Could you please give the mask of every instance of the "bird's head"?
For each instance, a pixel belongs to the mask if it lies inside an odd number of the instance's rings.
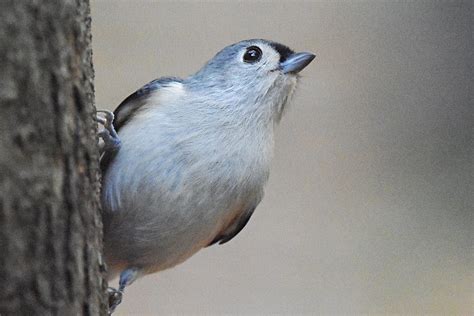
[[[315,58],[314,54],[306,52],[296,53],[287,46],[271,41],[259,39],[242,41],[226,47],[216,54],[208,63],[189,79],[190,86],[197,91],[203,91],[218,103],[227,107],[241,109],[251,113],[260,110],[271,112],[271,117],[279,120],[285,106],[295,89],[299,72],[304,68]]]

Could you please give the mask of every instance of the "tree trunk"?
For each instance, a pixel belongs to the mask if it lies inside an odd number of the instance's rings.
[[[89,2],[80,0],[51,0],[31,1],[1,0],[0,5],[0,267],[0,315],[93,315],[106,314],[105,295],[106,283],[103,278],[102,247],[102,227],[99,210],[99,176],[93,87]]]

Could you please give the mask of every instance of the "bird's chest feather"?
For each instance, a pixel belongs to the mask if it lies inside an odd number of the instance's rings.
[[[166,125],[152,133],[147,132],[137,138],[137,132],[130,133],[124,128],[121,134],[122,146],[111,166],[112,171],[106,175],[104,195],[112,209],[111,217],[117,227],[123,227],[119,235],[139,241],[144,252],[152,248],[155,255],[151,259],[160,269],[180,262],[199,249],[204,247],[249,209],[256,206],[263,196],[263,187],[268,177],[270,143],[257,146],[253,143],[241,142],[227,138],[213,139],[204,131],[189,129],[189,133],[183,135],[181,131],[167,129]]]
[[[151,204],[160,213],[181,212],[185,222],[191,216],[214,216],[210,213],[225,212],[241,205],[254,203],[261,198],[264,185],[268,177],[269,166],[273,142],[270,136],[259,131],[254,133],[238,128],[218,131],[216,127],[197,124],[178,124],[164,117],[160,120],[152,120],[159,125],[151,125],[139,131],[124,128],[119,135],[122,141],[122,146],[112,167],[118,171],[109,173],[121,179],[110,179],[112,193],[118,200],[111,204],[120,205],[122,209],[132,205],[136,211],[142,200],[147,202],[143,207],[149,208]]]

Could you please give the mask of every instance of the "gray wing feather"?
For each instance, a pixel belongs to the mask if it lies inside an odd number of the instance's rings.
[[[113,125],[117,133],[125,125],[126,125],[142,106],[146,104],[147,99],[151,93],[173,82],[182,82],[182,79],[175,77],[163,77],[151,81],[130,95],[123,101],[120,104],[114,111],[114,120]],[[104,175],[108,167],[113,160],[117,152],[105,152],[102,156],[100,162],[100,167],[103,175]]]
[[[146,84],[142,87],[129,96],[118,106],[114,112],[115,117],[114,122],[114,126],[117,132],[118,132],[120,128],[126,124],[133,116],[145,103],[150,94],[155,91],[165,86],[170,83],[175,82],[182,82],[183,80],[179,78],[173,77],[161,77],[163,78],[156,79]]]

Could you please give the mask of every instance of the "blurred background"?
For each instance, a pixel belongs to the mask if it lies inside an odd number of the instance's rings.
[[[265,198],[243,232],[228,244],[207,248],[176,268],[141,279],[129,287],[116,315],[189,314],[387,314],[473,314],[473,146],[472,1],[270,1],[226,1],[212,2],[190,1],[96,1],[92,3],[94,59],[97,107],[113,109],[129,94],[152,79],[166,75],[187,76],[196,71],[226,45],[248,38],[265,38],[283,43],[298,51],[313,51],[318,57],[303,71],[297,95],[277,131],[275,156]]]

